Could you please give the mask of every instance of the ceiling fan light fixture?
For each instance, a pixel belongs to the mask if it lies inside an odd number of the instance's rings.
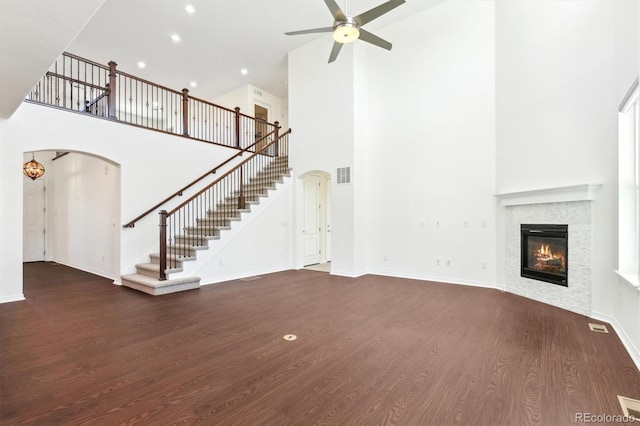
[[[339,24],[335,26],[333,33],[333,38],[336,42],[341,43],[349,43],[354,41],[359,38],[360,32],[357,25],[353,23],[349,22],[345,22]]]

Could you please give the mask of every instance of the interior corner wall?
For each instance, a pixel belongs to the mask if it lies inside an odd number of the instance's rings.
[[[582,1],[560,0],[549,2],[525,0],[516,2],[496,2],[496,184],[498,193],[590,183],[603,184],[593,204],[593,312],[612,315],[616,295],[614,270],[616,266],[617,233],[617,106],[638,72],[637,36],[624,37],[624,33],[637,33],[637,19],[628,20],[628,15],[638,17],[636,1]]]
[[[394,42],[391,52],[364,46],[368,51],[368,83],[367,88],[369,111],[367,151],[369,164],[367,213],[370,217],[368,236],[368,266],[372,273],[495,287],[495,202],[493,198],[495,181],[494,46],[494,2],[456,1],[442,3],[378,32],[380,36]]]
[[[299,179],[302,175],[315,170],[327,172],[332,176],[331,202],[332,234],[332,273],[349,276],[356,276],[362,272],[354,257],[356,243],[354,233],[355,218],[354,213],[356,209],[354,195],[359,181],[354,180],[351,184],[335,185],[336,168],[351,167],[356,174],[354,162],[354,66],[353,45],[344,46],[337,60],[329,65],[327,61],[333,42],[330,36],[320,38],[289,53],[289,122],[293,131],[290,138],[290,163],[294,170],[294,178]],[[298,220],[295,230],[298,237],[302,234],[302,225]],[[295,202],[301,202],[297,191]]]
[[[118,281],[120,268],[119,247],[120,237],[120,166],[103,159],[81,153],[70,153],[62,157],[58,158],[47,171],[47,206],[49,228],[47,232],[51,254],[51,260]]]
[[[254,104],[257,103],[269,109],[269,114],[268,121],[272,123],[278,121],[283,130],[288,129],[288,117],[287,113],[286,102],[281,98],[252,85],[246,85],[232,91],[214,98],[213,103],[231,109],[239,107],[241,113],[254,117]]]

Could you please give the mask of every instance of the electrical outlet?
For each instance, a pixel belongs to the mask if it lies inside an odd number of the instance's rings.
[[[440,266],[440,259],[436,259],[436,265],[439,266]]]
[[[481,264],[481,268],[484,270],[488,269],[487,268],[487,264],[486,262],[482,262]]]
[[[447,260],[446,262],[446,266],[452,266],[452,262],[451,260]]]
[[[386,262],[387,262],[388,258],[387,255],[384,255],[383,257],[383,261]]]

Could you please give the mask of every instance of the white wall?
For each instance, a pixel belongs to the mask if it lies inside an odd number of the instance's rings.
[[[47,259],[119,281],[121,219],[120,214],[120,167],[102,159],[84,154],[70,153],[54,161],[46,170],[47,184],[48,254]]]
[[[371,272],[490,286],[495,284],[495,203],[491,196],[494,190],[495,151],[494,112],[494,2],[457,1],[444,3],[388,28],[380,35],[394,42],[391,53],[370,49],[368,97],[370,106],[368,152],[370,161],[368,214],[373,218],[369,230],[369,265]]]
[[[0,145],[4,148],[0,157],[0,285],[0,302],[7,302],[23,299],[22,256],[23,251],[22,242],[22,196],[22,150],[11,145],[7,130],[8,121],[0,119]],[[16,192],[20,193],[20,197],[15,197]]]
[[[291,269],[293,265],[292,201],[294,191],[291,178],[286,178],[283,184],[279,184],[276,191],[269,191],[269,197],[261,198],[260,205],[251,205],[251,213],[243,213],[243,221],[232,223],[232,230],[222,231],[220,240],[210,242],[209,253],[199,252],[197,264],[192,274],[201,278],[201,286],[234,279]]]
[[[227,93],[216,97],[212,102],[216,104],[232,110],[236,107],[240,107],[240,112],[253,118],[254,114],[254,104],[260,105],[268,109],[269,113],[268,121],[272,123],[278,121],[283,130],[288,129],[288,115],[286,101],[270,93],[252,85],[246,85]]]
[[[247,111],[249,111],[248,92],[248,86],[242,86],[232,91],[214,98],[211,102],[217,105],[222,106],[231,110],[234,110],[235,107],[239,107],[242,113],[247,114]]]
[[[0,285],[0,300],[6,301],[22,297],[22,168],[24,152],[47,150],[73,151],[92,154],[120,167],[120,202],[117,207],[121,222],[116,225],[120,233],[121,244],[120,259],[113,263],[120,266],[111,271],[101,271],[114,276],[134,271],[134,264],[148,259],[148,254],[157,250],[157,214],[152,214],[132,229],[121,229],[121,224],[133,218],[236,152],[231,149],[146,130],[33,104],[24,103],[10,119],[0,123],[0,134],[3,150],[0,160],[1,210],[3,220],[0,224],[4,254],[0,261],[2,265],[2,281]],[[94,270],[95,265],[91,262],[75,265],[83,269]],[[7,250],[7,242],[12,242],[12,250]]]
[[[293,129],[292,160],[297,177],[314,170],[326,171],[335,176],[336,167],[352,166],[353,184],[332,187],[332,273],[355,275],[370,272],[489,285],[495,283],[494,184],[494,134],[493,93],[494,11],[492,2],[463,1],[442,4],[377,32],[382,37],[393,41],[395,47],[389,52],[361,43],[344,46],[336,63],[326,64],[332,41],[330,37],[321,38],[289,54],[290,121]],[[441,266],[436,265],[436,258],[441,258]],[[445,266],[448,259],[453,266]]]
[[[617,105],[638,73],[637,3],[632,1],[558,1],[549,2],[529,1],[496,2],[496,75],[497,193],[589,183],[603,183],[602,189],[593,204],[593,313],[613,315],[617,240]]]
[[[355,129],[354,106],[354,66],[353,45],[343,47],[337,62],[326,64],[333,41],[328,35],[289,53],[289,115],[290,125],[293,130],[290,140],[290,161],[294,168],[294,177],[299,178],[296,182],[297,218],[304,217],[300,214],[301,186],[301,176],[315,170],[327,172],[332,176],[334,184],[336,169],[340,167],[351,167],[355,177],[351,185],[334,185],[332,189],[331,215],[332,221],[332,273],[350,276],[360,275],[365,272],[355,258],[356,242],[354,223],[365,218],[355,216],[357,210],[355,195],[360,184],[364,184],[363,176],[355,169],[354,142]],[[296,266],[302,266],[301,244],[297,244]],[[296,238],[302,238],[302,223],[298,220],[296,224]]]

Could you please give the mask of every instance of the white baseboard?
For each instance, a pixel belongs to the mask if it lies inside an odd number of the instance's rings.
[[[239,272],[217,277],[215,280],[211,281],[205,283],[201,282],[200,286],[204,286],[216,284],[229,281],[237,280],[245,278],[263,275],[285,271],[291,270],[291,267],[289,265],[277,268],[272,268],[260,270],[256,270],[249,272],[245,271],[243,272]]]
[[[618,322],[615,317],[605,314],[598,312],[592,312],[591,318],[595,319],[600,321],[607,322],[613,327],[620,339],[623,345],[638,369],[640,371],[640,353],[624,330]]]
[[[449,284],[462,285],[485,288],[494,289],[503,291],[506,290],[495,283],[490,282],[467,280],[453,280],[449,278],[443,277],[427,276],[423,275],[391,273],[373,270],[368,273],[376,275],[392,277],[435,282]]]
[[[26,300],[23,294],[16,294],[18,295],[13,295],[0,297],[0,304],[4,303],[8,303],[13,302]]]
[[[66,266],[79,270],[86,272],[109,279],[115,282],[115,281],[120,279],[121,277],[101,271],[96,270],[79,265],[75,265],[75,264],[58,260],[53,260],[53,262]]]

